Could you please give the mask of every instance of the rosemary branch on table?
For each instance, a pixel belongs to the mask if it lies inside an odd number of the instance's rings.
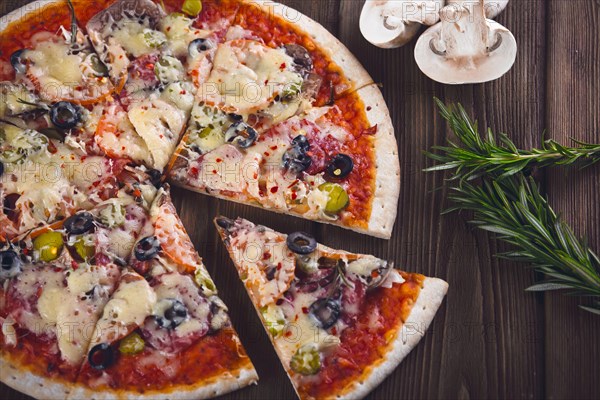
[[[512,245],[515,250],[497,255],[503,258],[529,263],[545,277],[544,281],[530,287],[528,291],[544,291],[566,289],[573,295],[592,297],[594,301],[592,306],[579,306],[586,310],[600,315],[600,258],[581,240],[576,237],[571,229],[554,211],[542,195],[533,178],[525,176],[532,166],[546,166],[572,164],[579,160],[586,166],[600,160],[600,145],[583,144],[581,148],[568,148],[548,141],[544,148],[530,151],[519,150],[506,135],[501,135],[499,145],[492,131],[488,129],[485,141],[479,136],[477,128],[460,105],[447,107],[436,99],[442,114],[459,140],[461,145],[451,142],[449,147],[436,147],[438,154],[426,153],[430,158],[440,163],[426,171],[451,170],[449,181],[456,182],[451,189],[450,199],[454,205],[445,213],[464,210],[473,212],[472,224],[482,229],[496,234],[498,238]]]
[[[600,144],[590,144],[573,140],[579,147],[566,147],[553,140],[545,140],[541,149],[519,150],[504,132],[496,135],[488,128],[486,137],[482,138],[478,132],[476,120],[473,124],[462,105],[447,107],[437,98],[435,100],[442,116],[446,120],[459,141],[459,144],[449,140],[449,146],[435,146],[431,149],[440,153],[426,152],[428,156],[439,163],[424,171],[454,170],[453,179],[471,180],[487,173],[497,173],[500,178],[512,175],[534,167],[542,167],[558,165],[569,165],[577,162],[582,166],[588,166],[600,161]]]

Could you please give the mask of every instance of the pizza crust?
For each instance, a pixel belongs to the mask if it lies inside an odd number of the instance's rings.
[[[69,394],[68,399],[73,400],[89,399],[90,400],[110,400],[114,399],[141,400],[186,400],[207,399],[219,396],[235,391],[252,384],[257,384],[259,377],[248,359],[248,365],[234,372],[227,372],[220,376],[212,378],[208,381],[175,389],[170,391],[150,391],[143,393],[133,391],[113,390],[103,389],[99,391],[77,385]]]
[[[65,399],[68,395],[71,389],[71,383],[67,382],[62,382],[48,377],[44,377],[31,372],[26,367],[20,366],[14,362],[5,354],[0,354],[0,381],[14,389],[27,395],[39,399],[58,400]]]

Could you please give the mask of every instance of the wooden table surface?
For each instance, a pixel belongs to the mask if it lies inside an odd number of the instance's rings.
[[[554,294],[530,294],[523,291],[537,278],[526,266],[494,259],[493,254],[505,248],[489,235],[472,229],[464,215],[439,216],[448,205],[446,190],[435,190],[443,185],[443,175],[421,172],[429,163],[421,151],[443,144],[449,132],[434,108],[433,97],[463,104],[482,124],[507,133],[521,148],[539,147],[544,129],[547,137],[569,145],[569,138],[600,143],[600,0],[514,0],[497,20],[514,32],[519,48],[516,64],[504,78],[482,85],[446,86],[431,81],[420,72],[413,59],[414,41],[401,49],[379,50],[366,42],[357,29],[362,0],[296,0],[284,2],[315,19],[337,36],[362,62],[376,82],[380,82],[395,125],[401,164],[401,189],[398,218],[391,241],[380,240],[339,229],[242,206],[175,189],[174,198],[183,221],[229,307],[232,319],[261,377],[259,385],[232,393],[227,399],[294,399],[294,393],[210,220],[216,215],[241,216],[286,232],[306,229],[327,245],[395,260],[401,268],[445,279],[451,284],[448,295],[425,338],[397,369],[369,398],[375,399],[436,398],[600,398],[600,318],[578,309],[581,300]],[[600,167],[583,170],[555,168],[538,175],[552,205],[596,251],[600,251]],[[1,15],[29,1],[25,0],[3,0],[0,6]],[[1,399],[22,399],[27,398],[1,385]]]

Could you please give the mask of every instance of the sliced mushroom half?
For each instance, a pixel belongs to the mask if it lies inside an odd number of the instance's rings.
[[[484,1],[472,2],[450,4],[441,10],[441,22],[430,28],[421,35],[415,47],[415,59],[422,72],[432,79],[441,83],[452,84],[481,83],[497,79],[509,71],[516,59],[517,45],[514,36],[507,28],[491,20],[485,18]]]
[[[420,29],[421,25],[432,25],[439,21],[439,12],[444,4],[444,0],[411,1],[405,0],[393,0],[389,1],[375,0],[367,0],[362,10],[360,18],[360,29],[365,39],[374,45],[381,48],[394,48],[402,46],[412,39]]]

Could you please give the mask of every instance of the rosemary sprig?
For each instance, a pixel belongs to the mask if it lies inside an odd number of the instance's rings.
[[[480,138],[477,128],[460,105],[456,107],[446,107],[436,98],[442,115],[449,123],[452,130],[461,142],[460,146],[450,141],[450,147],[436,147],[442,154],[425,153],[431,158],[441,163],[426,171],[451,170],[450,181],[458,181],[451,189],[450,199],[454,206],[445,212],[461,210],[473,211],[473,224],[482,229],[496,234],[498,238],[514,246],[516,250],[498,255],[503,258],[529,263],[546,278],[543,282],[530,287],[527,291],[544,291],[566,289],[573,295],[594,297],[595,301],[591,307],[579,306],[587,311],[600,314],[600,259],[584,242],[576,237],[570,227],[560,219],[541,194],[533,178],[527,178],[524,172],[533,166],[567,165],[580,161],[585,165],[593,164],[600,159],[600,146],[584,144],[580,148],[572,149],[547,141],[544,148],[530,151],[518,150],[506,135],[501,135],[499,145],[492,131],[488,129],[486,140]]]
[[[533,179],[519,174],[503,179],[483,178],[480,186],[465,182],[453,188],[450,198],[454,205],[448,212],[459,210],[468,210],[474,213],[472,223],[479,228],[496,234],[498,238],[514,246],[517,250],[497,255],[503,258],[529,263],[545,276],[545,281],[526,289],[530,291],[542,291],[564,289],[571,290],[571,294],[582,296],[593,296],[600,299],[600,259],[586,244],[578,239],[568,225],[560,219],[541,194]],[[597,301],[595,307],[581,307],[600,315],[600,301]]]
[[[590,144],[572,140],[580,147],[566,147],[553,140],[545,140],[541,149],[519,150],[504,132],[496,136],[489,128],[485,138],[480,137],[477,127],[477,122],[472,122],[461,105],[446,107],[438,98],[434,99],[440,110],[440,114],[447,120],[459,143],[448,141],[450,146],[436,146],[432,148],[436,153],[426,152],[427,156],[437,161],[436,165],[424,171],[455,170],[452,179],[472,180],[486,173],[497,173],[500,178],[516,174],[534,166],[541,167],[557,165],[568,165],[578,162],[585,167],[600,161],[600,144]]]

